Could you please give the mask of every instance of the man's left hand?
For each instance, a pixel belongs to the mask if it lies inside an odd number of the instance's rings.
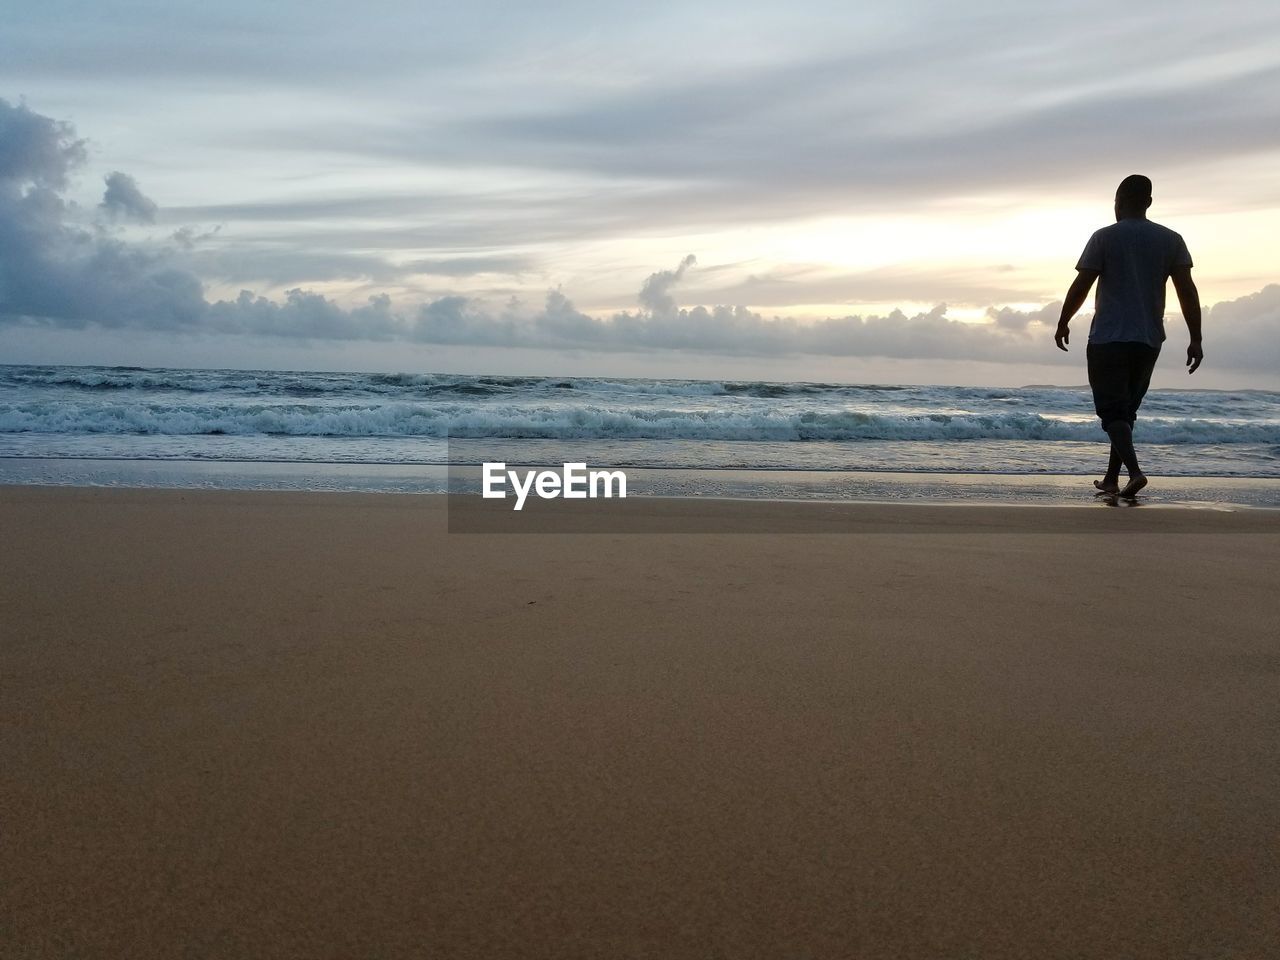
[[[1068,351],[1067,345],[1069,342],[1069,330],[1067,322],[1060,322],[1056,330],[1054,338],[1057,346],[1059,350]]]
[[[1194,373],[1199,367],[1203,360],[1203,351],[1200,341],[1194,341],[1188,346],[1186,364],[1188,373]]]

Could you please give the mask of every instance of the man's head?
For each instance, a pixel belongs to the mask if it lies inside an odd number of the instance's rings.
[[[1152,201],[1152,184],[1150,179],[1144,175],[1133,174],[1125,178],[1118,186],[1115,197],[1115,213],[1117,221],[1130,217],[1145,218],[1146,212]]]

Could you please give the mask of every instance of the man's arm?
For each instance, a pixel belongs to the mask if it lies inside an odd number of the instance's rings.
[[[1099,275],[1098,271],[1086,269],[1078,269],[1077,276],[1071,285],[1065,297],[1060,320],[1055,333],[1055,343],[1059,349],[1066,351],[1069,340],[1069,321],[1082,307],[1094,282]]]
[[[1190,337],[1186,363],[1189,368],[1187,373],[1193,373],[1200,365],[1203,359],[1201,327],[1201,307],[1198,290],[1191,276],[1191,267],[1187,266],[1174,267],[1171,275],[1182,312],[1188,328]]]

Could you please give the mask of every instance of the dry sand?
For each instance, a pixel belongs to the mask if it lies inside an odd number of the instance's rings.
[[[0,698],[3,823],[0,952],[4,957],[861,958],[1256,958],[1280,955],[1280,589],[1280,516],[1225,514],[1179,514],[1180,532],[1158,532],[1171,512],[1122,513],[1125,533],[1073,533],[1071,513],[989,508],[695,502],[663,507],[724,533],[449,535],[442,496],[102,490],[0,487]],[[743,533],[778,519],[838,535]],[[995,532],[935,532],[957,516]]]

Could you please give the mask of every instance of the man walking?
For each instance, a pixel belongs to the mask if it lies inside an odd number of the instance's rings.
[[[1147,390],[1165,335],[1163,322],[1166,282],[1171,277],[1190,336],[1186,364],[1192,374],[1202,363],[1201,314],[1198,291],[1191,277],[1192,259],[1181,235],[1146,218],[1153,186],[1146,176],[1130,175],[1121,182],[1115,195],[1115,223],[1092,234],[1077,264],[1078,275],[1067,292],[1054,340],[1059,349],[1067,350],[1070,319],[1080,310],[1096,278],[1099,282],[1086,350],[1088,375],[1097,414],[1111,442],[1110,462],[1103,480],[1093,482],[1099,493],[1131,498],[1148,483],[1139,466],[1132,437],[1137,411]],[[1119,489],[1120,464],[1127,468],[1128,484]]]

